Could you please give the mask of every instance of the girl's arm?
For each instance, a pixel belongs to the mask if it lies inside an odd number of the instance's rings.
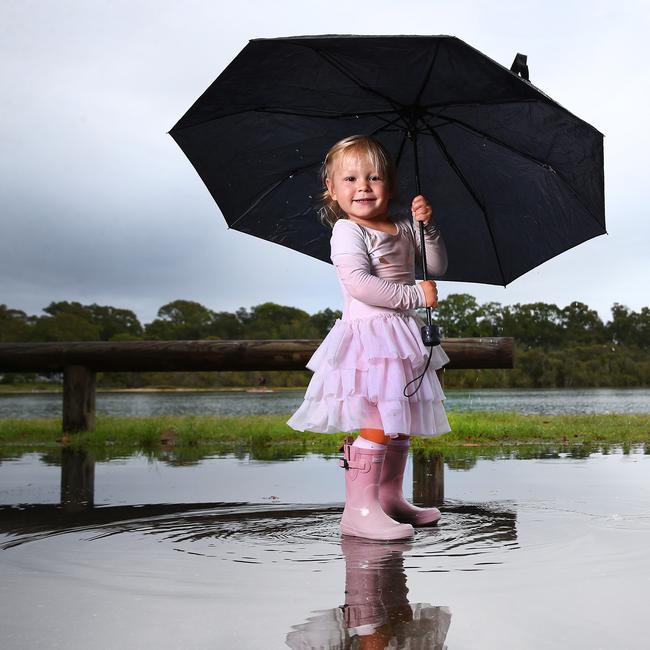
[[[442,236],[438,227],[432,219],[424,226],[425,238],[425,245],[427,264],[427,273],[429,278],[440,278],[446,272],[448,264],[447,250]],[[420,269],[422,264],[421,257],[421,247],[419,226],[419,222],[414,219],[413,224],[416,246],[415,252],[416,268]]]
[[[400,310],[409,310],[426,306],[426,298],[423,289],[418,285],[408,285],[381,279],[373,274],[366,246],[360,228],[353,223],[346,220],[340,220],[335,224],[331,240],[331,258],[341,283],[352,297],[370,305]]]

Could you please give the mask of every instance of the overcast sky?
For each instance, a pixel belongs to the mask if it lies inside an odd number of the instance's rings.
[[[596,238],[548,262],[505,287],[440,282],[441,297],[453,292],[469,292],[481,302],[492,300],[504,303],[546,301],[563,306],[576,299],[588,303],[606,319],[615,300],[635,309],[650,305],[650,221],[648,217],[650,76],[646,49],[650,32],[650,5],[642,0],[588,1],[376,0],[372,3],[329,0],[206,2],[198,1],[0,0],[0,302],[35,315],[52,300],[73,300],[133,309],[144,323],[154,319],[159,306],[178,298],[198,301],[214,310],[233,310],[269,301],[300,307],[311,313],[327,307],[341,308],[339,289],[332,266],[225,228],[223,217],[194,170],[167,132],[251,38],[334,33],[455,35],[509,68],[516,52],[527,53],[532,83],[605,134],[606,215],[609,235]]]

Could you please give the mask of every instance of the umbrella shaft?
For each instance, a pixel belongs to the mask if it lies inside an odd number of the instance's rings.
[[[409,134],[413,143],[414,163],[416,186],[416,195],[421,195],[421,188],[419,170],[419,161],[417,143],[417,133],[415,130]],[[419,225],[419,229],[421,256],[423,276],[424,280],[428,280],[425,242],[424,225],[420,220]],[[427,324],[431,325],[432,321],[431,312],[431,307],[426,307],[426,316]]]

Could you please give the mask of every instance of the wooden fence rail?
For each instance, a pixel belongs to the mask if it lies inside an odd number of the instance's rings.
[[[0,343],[0,372],[64,372],[63,398],[63,431],[92,430],[95,425],[96,372],[193,371],[247,371],[302,370],[321,340],[290,340],[194,341],[135,341],[101,342],[25,343]],[[442,346],[451,360],[446,369],[479,368],[512,368],[514,361],[514,339],[507,337],[489,338],[460,338],[443,340]]]

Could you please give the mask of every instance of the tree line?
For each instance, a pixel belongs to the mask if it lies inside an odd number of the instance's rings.
[[[650,308],[644,307],[638,312],[618,303],[612,306],[610,319],[604,322],[596,311],[577,301],[564,307],[542,302],[508,305],[492,302],[480,304],[470,294],[456,293],[442,299],[433,314],[446,337],[511,336],[515,338],[517,350],[515,370],[472,370],[447,372],[446,386],[523,387],[644,386],[650,385]],[[252,339],[323,338],[341,315],[340,311],[327,308],[312,315],[300,309],[269,302],[232,312],[212,310],[196,301],[176,300],[161,307],[151,323],[141,323],[133,311],[114,307],[65,301],[51,303],[37,316],[0,304],[0,342]],[[109,373],[98,378],[100,385],[133,386],[164,384],[192,386],[242,386],[256,383],[256,373]],[[301,386],[308,382],[309,372],[281,372],[266,373],[270,385]],[[33,376],[4,374],[2,382],[32,381]]]

